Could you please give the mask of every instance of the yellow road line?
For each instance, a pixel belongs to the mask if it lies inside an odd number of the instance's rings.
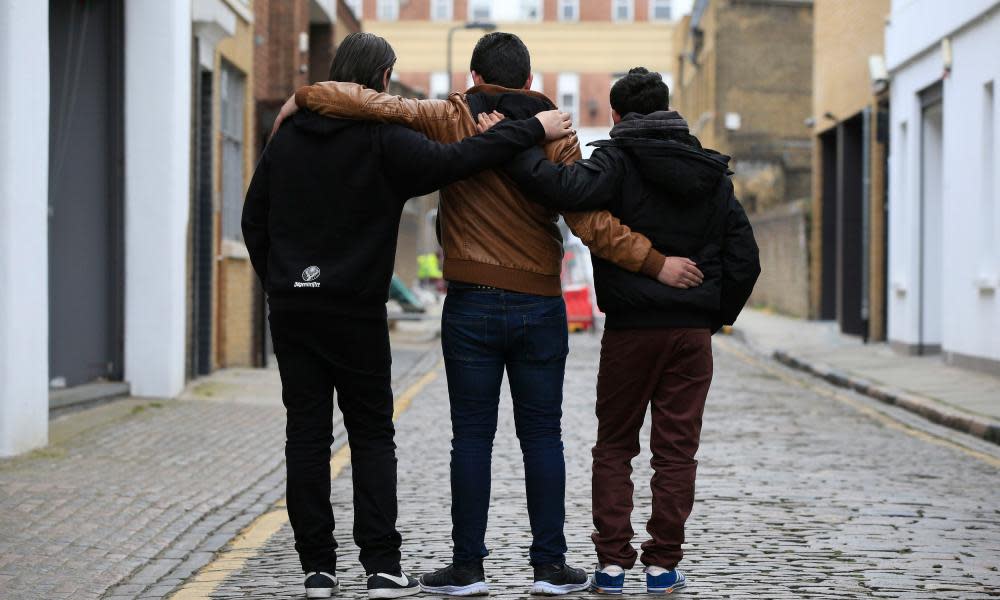
[[[206,600],[214,593],[222,582],[245,566],[247,560],[257,555],[264,546],[288,521],[286,501],[284,497],[275,504],[275,508],[258,517],[245,528],[208,564],[203,567],[176,592],[171,596],[171,600]],[[394,422],[411,405],[413,400],[424,388],[438,377],[442,362],[410,386],[395,400],[393,416]],[[344,444],[332,455],[330,463],[331,479],[336,479],[350,463],[350,450],[348,445]]]
[[[832,384],[818,385],[803,378],[789,376],[788,374],[732,346],[729,341],[718,344],[720,348],[745,362],[763,370],[783,381],[801,387],[851,406],[860,412],[888,427],[902,432],[926,442],[958,451],[996,467],[1000,467],[1000,459],[995,456],[969,448],[945,438],[910,426],[875,408],[833,388],[827,387]]]

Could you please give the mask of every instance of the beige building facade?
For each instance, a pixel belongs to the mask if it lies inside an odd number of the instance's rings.
[[[888,78],[884,64],[885,23],[890,10],[890,0],[815,0],[813,106],[811,121],[813,128],[813,172],[810,251],[810,316],[838,321],[841,331],[872,340],[886,339],[886,176],[888,133]]]

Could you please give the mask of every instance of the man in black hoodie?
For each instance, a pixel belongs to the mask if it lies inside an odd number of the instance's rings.
[[[639,435],[648,405],[652,404],[653,506],[647,529],[652,538],[641,546],[649,593],[666,593],[686,586],[686,579],[676,568],[683,555],[684,524],[692,508],[702,414],[712,375],[711,334],[725,324],[732,324],[746,302],[760,271],[758,251],[747,216],[734,196],[727,157],[703,148],[678,113],[667,110],[669,91],[659,75],[638,67],[613,85],[611,96],[614,123],[610,140],[596,142],[593,156],[569,166],[553,164],[534,148],[523,153],[506,169],[531,199],[557,210],[607,209],[635,231],[646,235],[662,254],[690,257],[704,274],[703,283],[685,289],[661,286],[597,258],[593,259],[598,306],[607,314],[597,389],[598,440],[593,450],[593,537],[600,563],[592,583],[597,592],[621,593],[626,570],[633,566],[638,556],[631,544],[632,483],[630,462],[639,453]]]
[[[389,342],[385,308],[392,272],[401,212],[407,200],[500,164],[532,145],[570,135],[568,117],[551,110],[523,121],[503,122],[483,134],[452,144],[434,143],[421,134],[398,125],[325,118],[303,110],[277,132],[264,151],[247,193],[241,224],[250,257],[269,299],[271,331],[282,383],[282,396],[286,409],[287,505],[309,598],[328,598],[337,590],[334,518],[330,503],[330,461],[333,397],[335,388],[351,451],[355,514],[353,534],[367,575],[369,598],[392,598],[419,593],[417,582],[401,572],[397,513],[396,472]],[[378,90],[384,89],[396,58],[386,41],[371,34],[353,34],[342,41],[331,69],[331,79],[361,83]]]

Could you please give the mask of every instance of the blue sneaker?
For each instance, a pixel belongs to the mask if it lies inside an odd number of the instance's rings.
[[[647,589],[647,593],[652,594],[668,594],[686,587],[686,578],[681,571],[676,569],[672,570],[668,570],[658,567],[653,566],[645,568]]]
[[[625,571],[622,567],[615,565],[598,565],[595,571],[592,581],[591,590],[596,593],[601,594],[607,594],[620,595],[623,591],[625,576]]]

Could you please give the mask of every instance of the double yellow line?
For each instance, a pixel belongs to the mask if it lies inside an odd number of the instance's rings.
[[[274,509],[258,517],[238,534],[211,562],[203,567],[177,591],[170,598],[174,600],[207,600],[227,578],[244,568],[248,560],[257,555],[265,545],[289,520],[285,500],[283,499],[276,503]],[[394,402],[393,421],[397,420],[402,413],[408,409],[414,399],[424,388],[438,377],[441,363],[407,388]],[[331,457],[331,478],[336,479],[350,463],[350,447],[344,443]]]

